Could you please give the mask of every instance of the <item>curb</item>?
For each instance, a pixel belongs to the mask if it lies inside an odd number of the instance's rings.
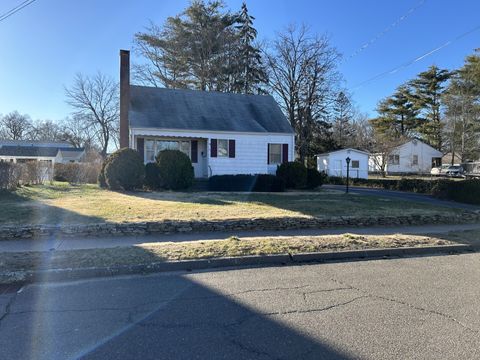
[[[305,263],[350,260],[370,260],[391,257],[417,256],[443,254],[453,254],[474,251],[472,245],[451,245],[420,247],[373,249],[334,252],[314,253],[267,255],[224,258],[180,261],[156,263],[145,265],[130,265],[113,267],[72,269],[72,268],[19,272],[13,272],[5,274],[0,274],[0,283],[27,283],[50,282],[67,281],[124,275],[147,274],[163,272],[184,271],[233,267],[278,265],[293,265]]]

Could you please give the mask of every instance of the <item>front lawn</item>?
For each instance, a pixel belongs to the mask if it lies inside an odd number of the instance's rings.
[[[104,190],[95,185],[72,186],[66,183],[52,183],[54,184],[24,187],[12,193],[0,192],[0,224],[77,224],[81,223],[159,221],[166,220],[212,220],[310,216],[322,217],[343,216],[388,216],[420,214],[427,215],[453,213],[461,210],[391,199],[353,194],[345,194],[339,191],[297,192],[277,193],[227,193],[187,192],[183,193],[167,192],[138,192],[124,193]]]

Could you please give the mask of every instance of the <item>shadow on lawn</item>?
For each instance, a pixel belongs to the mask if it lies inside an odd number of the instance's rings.
[[[13,225],[20,224],[24,225],[35,224],[61,225],[65,224],[94,223],[105,222],[101,217],[89,216],[54,206],[48,205],[40,201],[34,200],[24,196],[19,195],[14,192],[0,191],[0,201],[2,209],[0,211],[0,225]]]

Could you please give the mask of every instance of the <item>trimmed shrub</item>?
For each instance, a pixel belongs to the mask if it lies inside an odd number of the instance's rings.
[[[163,150],[158,153],[156,160],[159,170],[161,185],[162,188],[174,190],[185,189],[189,187],[193,184],[194,176],[194,170],[189,157],[179,150]]]
[[[106,160],[104,160],[101,166],[100,172],[98,176],[97,182],[98,182],[100,188],[107,188],[107,182],[106,184],[105,174]]]
[[[432,195],[439,198],[444,199],[452,200],[465,203],[480,205],[480,179],[474,179],[472,180],[459,181],[441,180],[437,181],[435,185],[432,189]]]
[[[306,187],[307,183],[307,169],[304,165],[299,162],[289,162],[281,164],[277,169],[276,174],[279,178],[283,179],[285,183],[286,188],[295,189],[302,189]]]
[[[283,180],[273,175],[262,174],[256,175],[239,174],[237,175],[218,175],[210,177],[208,181],[208,189],[211,191],[231,191],[254,192],[281,192],[285,190],[285,184]]]
[[[144,184],[148,189],[155,190],[161,188],[160,170],[157,164],[155,163],[147,163],[145,166],[145,177]]]
[[[320,173],[317,169],[312,168],[308,168],[307,171],[307,183],[306,187],[309,189],[314,189],[322,185],[324,182],[326,176],[324,173]]]
[[[135,150],[127,148],[123,148],[115,152],[108,157],[105,162],[105,168],[104,172],[105,182],[108,188],[114,190],[131,190],[142,187],[145,174],[145,170],[143,162],[138,152]]]

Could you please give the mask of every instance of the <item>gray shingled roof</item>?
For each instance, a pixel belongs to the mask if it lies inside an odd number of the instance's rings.
[[[134,86],[130,86],[130,104],[129,117],[130,127],[137,128],[153,128],[214,131],[288,133],[293,133],[292,128],[274,99],[270,96],[233,94],[227,93]]]
[[[85,150],[81,148],[74,149],[76,148],[54,147],[30,146],[0,146],[0,156],[10,156],[15,157],[15,156],[38,157],[55,157],[59,150],[74,151],[81,152]]]

